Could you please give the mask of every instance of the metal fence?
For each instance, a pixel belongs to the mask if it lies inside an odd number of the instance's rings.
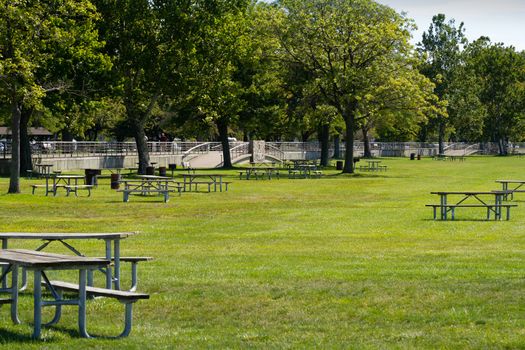
[[[105,156],[116,156],[137,155],[136,142],[91,142],[39,141],[31,144],[33,156],[39,158],[51,158]],[[166,154],[186,156],[191,155],[205,154],[211,151],[222,151],[222,145],[218,142],[147,142],[148,151],[152,154]],[[411,153],[423,155],[434,155],[438,153],[438,143],[400,142],[385,143],[381,142],[372,142],[369,147],[374,156],[406,156]],[[266,142],[266,151],[281,159],[286,159],[286,154],[295,153],[307,154],[311,157],[317,157],[321,151],[320,142]],[[498,143],[445,143],[445,154],[455,155],[498,154],[499,150]],[[248,142],[231,142],[230,147],[234,157],[247,152]],[[9,140],[0,142],[0,158],[11,158],[11,144]],[[525,153],[525,143],[513,143],[508,145],[508,154]],[[361,156],[364,152],[364,144],[360,142],[354,142],[354,154]],[[339,148],[342,155],[345,151],[345,144],[341,143]],[[330,143],[330,154],[334,153],[334,144]]]

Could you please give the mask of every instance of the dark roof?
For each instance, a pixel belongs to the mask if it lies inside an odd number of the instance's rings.
[[[36,136],[52,136],[53,134],[46,129],[42,127],[39,127],[35,128],[31,127],[28,131],[29,135]],[[0,127],[0,135],[4,136],[9,135],[11,135],[11,129],[7,127]]]

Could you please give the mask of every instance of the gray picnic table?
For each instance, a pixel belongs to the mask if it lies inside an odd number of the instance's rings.
[[[35,250],[40,252],[53,242],[57,242],[63,245],[77,256],[82,256],[83,254],[67,241],[74,240],[105,240],[105,259],[114,260],[114,268],[108,267],[104,269],[106,277],[106,288],[111,289],[113,284],[115,289],[120,289],[120,268],[121,264],[120,243],[121,240],[136,234],[136,232],[122,232],[100,233],[33,233],[11,232],[9,233],[0,233],[0,239],[2,242],[2,249],[8,249],[9,241],[14,239],[29,240],[41,240],[45,241]],[[24,289],[26,284],[25,273],[23,273],[23,280],[22,289]],[[136,271],[134,269],[132,278],[136,284]],[[90,273],[89,280],[90,285],[93,285],[92,276]],[[3,287],[5,287],[7,282],[3,281]]]
[[[511,204],[503,204],[504,197],[509,193],[506,191],[438,191],[430,193],[440,196],[440,204],[428,204],[427,206],[432,207],[434,212],[434,220],[438,217],[436,212],[439,208],[439,218],[446,221],[449,217],[447,213],[451,213],[450,219],[455,220],[455,208],[474,208],[479,207],[487,210],[487,220],[491,219],[489,214],[494,213],[494,220],[502,220],[502,207],[507,210],[506,220],[510,220],[510,207],[514,207],[517,205]],[[451,197],[456,199],[451,203],[449,201]],[[470,199],[475,203],[465,202]]]
[[[33,293],[34,305],[34,313],[33,338],[40,338],[42,323],[42,306],[57,306],[57,310],[64,305],[75,305],[79,307],[78,318],[79,330],[82,336],[89,337],[86,328],[86,303],[87,271],[108,266],[110,261],[105,259],[47,253],[48,252],[17,249],[4,249],[0,251],[0,261],[8,265],[1,278],[3,283],[10,271],[12,279],[10,288],[3,288],[1,292],[9,292],[12,298],[1,302],[11,304],[11,318],[14,324],[20,324],[21,322],[18,316],[18,277],[19,269],[22,268],[34,271],[34,289]],[[51,284],[45,272],[47,270],[79,270],[79,284],[78,299],[62,299],[60,295],[52,289],[53,300],[43,300],[42,295],[42,277],[47,286]],[[59,322],[56,317],[51,323]]]

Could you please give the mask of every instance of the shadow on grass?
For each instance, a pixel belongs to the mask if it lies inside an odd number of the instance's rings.
[[[431,222],[445,222],[443,223],[452,222],[450,223],[457,222],[502,222],[511,221],[509,220],[495,220],[491,219],[491,220],[484,219],[466,218],[462,218],[458,219],[456,218],[452,220],[452,219],[443,220],[430,218],[428,219],[422,219],[422,221]]]

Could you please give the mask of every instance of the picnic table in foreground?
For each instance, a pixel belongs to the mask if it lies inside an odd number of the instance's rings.
[[[504,204],[503,202],[506,195],[508,195],[508,191],[437,191],[430,193],[439,196],[440,200],[440,204],[427,204],[426,207],[432,207],[434,220],[438,217],[437,213],[439,210],[439,218],[442,220],[447,220],[450,212],[450,219],[455,220],[455,210],[458,208],[482,208],[486,209],[486,219],[491,220],[491,214],[494,214],[494,220],[502,220],[502,209],[506,209],[506,220],[510,220],[510,208],[518,205],[514,204]],[[450,202],[453,198],[455,201]]]
[[[126,305],[124,330],[119,336],[127,336],[131,330],[132,312],[132,304],[140,299],[148,299],[150,295],[139,293],[109,290],[109,289],[91,287],[87,286],[87,271],[106,267],[110,264],[110,260],[98,258],[79,256],[74,256],[22,249],[1,249],[0,254],[0,262],[8,266],[1,277],[2,282],[6,280],[8,273],[11,273],[11,288],[1,288],[0,292],[10,293],[10,299],[1,299],[2,304],[11,304],[11,318],[14,324],[20,324],[21,322],[18,316],[19,301],[18,276],[20,267],[34,272],[33,311],[33,338],[40,338],[42,325],[42,307],[49,306],[55,306],[55,316],[47,325],[56,324],[60,319],[62,306],[78,306],[78,323],[80,335],[84,337],[90,337],[86,327],[86,302],[88,294],[115,298]],[[46,274],[50,270],[78,270],[78,284],[59,281],[51,281]],[[44,300],[42,293],[42,284],[50,290],[52,299]],[[78,298],[71,299],[62,297],[62,291],[75,292]]]
[[[82,252],[73,246],[71,240],[103,240],[105,243],[105,251],[104,258],[113,262],[113,267],[109,266],[103,269],[105,276],[105,282],[106,288],[111,289],[111,288],[120,289],[121,275],[121,260],[129,261],[132,265],[132,279],[130,291],[136,289],[137,279],[137,268],[136,264],[146,258],[137,260],[130,257],[121,257],[120,241],[137,233],[135,232],[119,232],[97,233],[36,233],[14,232],[5,232],[0,234],[0,239],[2,243],[2,249],[8,249],[10,240],[39,240],[44,241],[34,250],[42,251],[52,243],[59,243],[78,256],[83,256]],[[90,285],[93,285],[93,278],[91,272],[88,277]],[[22,290],[26,288],[25,273],[22,282]],[[2,287],[6,287],[5,280]]]

